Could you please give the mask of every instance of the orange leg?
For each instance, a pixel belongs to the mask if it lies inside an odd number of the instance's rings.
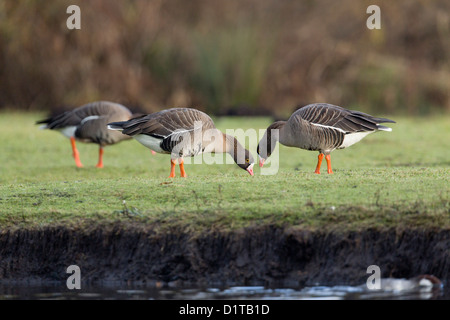
[[[172,159],[171,160],[171,171],[169,177],[170,178],[174,178],[175,176],[175,171],[176,161]]]
[[[97,165],[95,166],[98,168],[103,168],[103,157],[104,151],[103,147],[100,146],[99,149],[99,160]]]
[[[79,153],[76,147],[75,139],[76,138],[72,137],[69,139],[71,140],[71,144],[73,152],[73,156],[75,160],[77,168],[78,167],[83,167],[83,166],[80,160]]]
[[[318,157],[318,160],[315,172],[313,173],[320,174],[320,169],[321,165],[324,155],[323,153],[320,153]]]
[[[181,157],[179,160],[179,164],[181,177],[186,178],[187,176],[185,172],[184,165],[184,161]]]
[[[325,156],[325,157],[327,164],[328,174],[333,174],[333,172],[331,166],[331,159],[329,154]]]

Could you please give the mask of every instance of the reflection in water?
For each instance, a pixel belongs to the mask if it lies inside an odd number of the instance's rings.
[[[261,286],[238,286],[223,288],[211,288],[193,289],[142,287],[144,288],[121,288],[105,286],[99,287],[82,286],[81,290],[69,290],[58,285],[48,286],[9,286],[0,284],[0,300],[50,299],[55,300],[101,300],[107,299],[122,300],[165,300],[178,299],[201,300],[222,299],[226,300],[245,299],[284,300],[318,299],[333,300],[343,300],[350,299],[354,300],[383,299],[389,300],[400,299],[450,299],[450,291],[443,286],[404,288],[397,285],[393,287],[388,287],[378,290],[370,290],[365,286],[314,286],[297,289],[291,288],[269,288]]]
[[[219,289],[211,288],[204,290],[160,290],[161,297],[165,299],[263,299],[267,300],[314,299],[338,300],[351,299],[359,300],[366,299],[450,299],[450,292],[445,293],[442,287],[420,287],[404,290],[390,289],[370,290],[362,286],[320,286],[306,287],[301,289],[283,288],[268,288],[261,286],[247,286],[243,287],[232,287],[221,290]]]

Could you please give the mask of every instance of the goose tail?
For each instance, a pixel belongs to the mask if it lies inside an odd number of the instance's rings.
[[[392,128],[380,125],[377,125],[378,130],[391,132],[392,130]]]
[[[42,130],[47,129],[49,128],[49,124],[51,123],[52,118],[47,118],[49,119],[40,120],[35,122],[36,125],[40,125],[39,128],[40,129]]]

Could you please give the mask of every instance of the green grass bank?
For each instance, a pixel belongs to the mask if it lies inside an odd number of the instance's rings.
[[[449,117],[417,118],[396,117],[397,124],[392,124],[393,131],[372,134],[351,148],[332,152],[333,175],[328,175],[324,167],[320,176],[313,173],[317,159],[317,153],[279,145],[279,169],[276,175],[261,175],[259,167],[255,163],[255,177],[250,176],[234,164],[186,164],[188,178],[169,179],[169,155],[151,155],[150,151],[133,139],[107,148],[105,152],[105,169],[96,169],[97,145],[77,143],[84,168],[76,168],[72,158],[69,140],[57,132],[38,129],[34,122],[46,115],[31,113],[2,112],[0,116],[0,228],[30,228],[59,224],[78,225],[110,222],[118,220],[133,221],[145,224],[157,223],[161,228],[184,226],[196,232],[213,228],[225,230],[264,224],[286,225],[315,230],[359,230],[367,228],[450,228],[450,222],[450,121]],[[219,118],[214,120],[220,129],[255,129],[257,133],[268,126],[270,118]],[[256,159],[256,139],[247,138],[245,142]]]
[[[77,144],[85,168],[75,168],[68,139],[58,133],[40,129],[33,123],[46,115],[35,113],[2,112],[0,120],[0,281],[65,280],[67,266],[73,264],[81,266],[86,281],[136,281],[156,285],[158,281],[173,282],[237,284],[271,284],[282,281],[283,285],[328,284],[359,284],[367,278],[366,267],[372,264],[380,265],[384,277],[408,277],[430,272],[446,281],[450,275],[450,210],[449,155],[450,119],[446,117],[414,118],[394,117],[393,131],[374,133],[350,148],[332,153],[333,175],[313,173],[318,153],[279,146],[279,169],[276,175],[263,175],[256,164],[253,178],[234,164],[186,164],[187,178],[169,178],[169,155],[154,155],[133,139],[105,149],[104,169],[95,168],[98,150],[95,145]],[[217,118],[216,125],[221,129],[265,130],[271,119],[256,118]],[[256,158],[257,139],[242,139]]]

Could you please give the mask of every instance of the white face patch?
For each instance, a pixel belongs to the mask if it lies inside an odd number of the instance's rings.
[[[252,177],[254,174],[253,169],[253,165],[255,164],[251,163],[246,169]]]

